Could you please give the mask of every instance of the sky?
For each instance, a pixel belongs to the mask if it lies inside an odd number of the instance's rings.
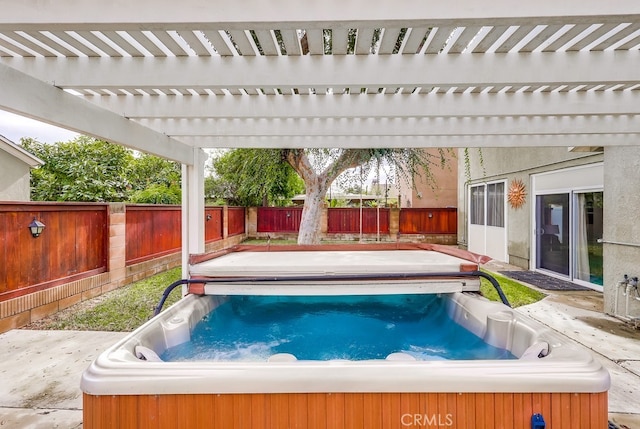
[[[0,134],[17,144],[19,143],[21,138],[26,137],[33,138],[42,143],[53,144],[59,142],[65,142],[76,138],[79,134],[68,130],[30,119],[25,117],[0,110]],[[387,180],[385,172],[381,170],[380,178],[383,183]],[[368,186],[373,181],[372,177],[376,174],[371,174],[365,180]],[[336,183],[334,189],[340,188]]]
[[[70,131],[24,117],[0,110],[0,134],[7,138],[15,143],[19,143],[21,138],[26,137],[34,138],[42,143],[53,143],[72,140],[80,134]]]

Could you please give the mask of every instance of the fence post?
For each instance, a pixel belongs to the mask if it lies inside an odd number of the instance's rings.
[[[389,238],[392,240],[397,240],[399,231],[400,208],[390,208],[389,217]]]
[[[257,219],[258,207],[247,207],[247,215],[246,230],[247,236],[253,238],[257,237]]]
[[[223,240],[227,238],[229,234],[228,232],[229,230],[229,213],[228,206],[224,204],[223,208],[222,217],[222,236]]]
[[[320,219],[321,227],[321,236],[325,238],[327,234],[328,230],[328,208],[326,204],[324,204],[321,210],[321,221]]]
[[[123,203],[109,203],[109,210],[108,219],[109,227],[108,250],[108,267],[110,282],[110,286],[114,289],[123,285],[126,277],[126,205]]]

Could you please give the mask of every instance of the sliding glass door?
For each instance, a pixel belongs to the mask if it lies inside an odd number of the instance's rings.
[[[572,192],[538,195],[536,199],[536,268],[554,273],[575,281],[587,283],[591,286],[602,286],[603,282],[602,261],[602,243],[598,241],[602,238],[603,222],[603,191],[589,192],[572,191]]]
[[[574,193],[575,222],[574,277],[576,279],[599,286],[603,286],[603,244],[599,241],[602,239],[603,227],[603,192]]]
[[[537,252],[537,268],[551,271],[562,275],[569,276],[570,272],[570,268],[569,251],[570,253],[569,196],[568,192],[561,194],[539,195],[536,200],[537,204],[536,224]]]

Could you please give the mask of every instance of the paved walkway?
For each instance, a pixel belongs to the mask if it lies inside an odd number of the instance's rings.
[[[594,291],[588,292],[554,292],[542,301],[518,308],[523,313],[559,332],[592,351],[594,355],[611,374],[611,387],[609,391],[609,406],[610,420],[624,428],[623,424],[630,428],[640,428],[640,344],[640,332],[614,318],[602,314],[602,294]]]
[[[78,428],[82,426],[82,396],[79,386],[81,374],[98,354],[126,334],[120,333],[98,332],[14,330],[0,335],[0,429],[11,428]],[[640,332],[602,313],[602,294],[592,291],[582,292],[554,292],[542,301],[522,307],[518,310],[561,333],[592,351],[610,373],[612,378],[612,385],[609,394],[610,419],[621,427],[640,429]]]
[[[0,335],[0,428],[41,429],[59,428],[64,429],[82,427],[82,393],[79,387],[81,374],[102,351],[125,335],[125,333],[98,332],[12,330]]]
[[[609,391],[609,419],[623,428],[640,429],[640,331],[615,318],[603,314],[604,305],[602,293],[595,291],[552,291],[537,289],[548,295],[545,299],[529,305],[520,307],[517,310],[564,335],[575,342],[589,349],[609,372],[611,376],[611,387]],[[516,268],[503,263],[491,261],[485,268],[494,272],[512,270]]]

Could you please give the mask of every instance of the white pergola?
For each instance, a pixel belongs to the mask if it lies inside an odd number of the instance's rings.
[[[248,0],[243,1],[169,0],[0,0],[0,108],[68,129],[178,161],[184,165],[184,255],[204,250],[202,208],[203,148],[244,147],[530,147],[535,146],[592,147],[640,144],[640,0],[539,0],[531,2],[461,0],[454,2],[419,0],[380,1],[326,0],[319,2]]]

